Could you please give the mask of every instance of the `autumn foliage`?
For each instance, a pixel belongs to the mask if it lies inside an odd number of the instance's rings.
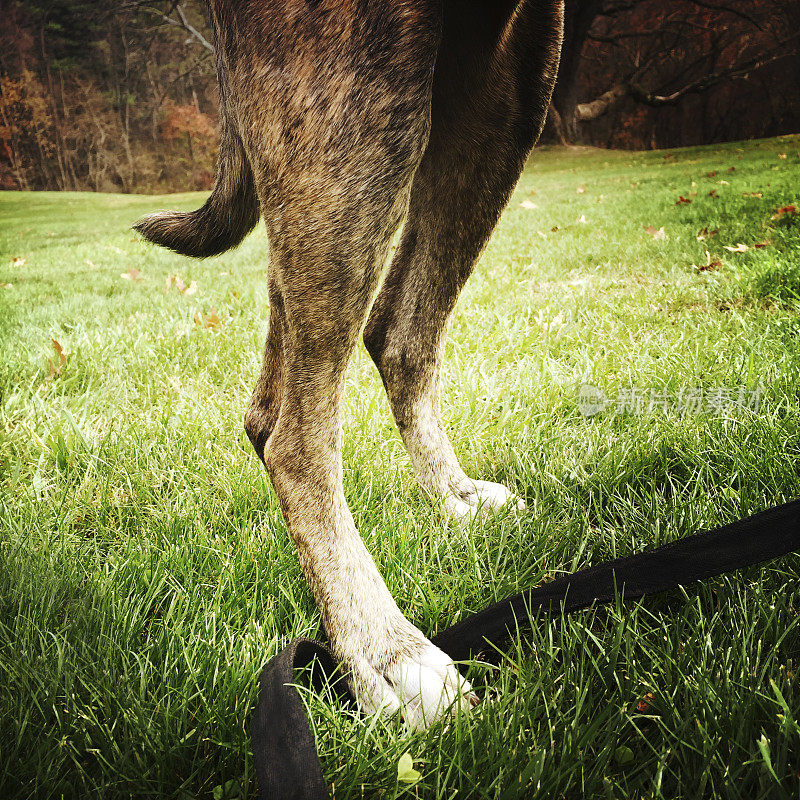
[[[175,27],[165,24],[156,5],[114,4],[107,0],[91,3],[69,0],[34,2],[23,0],[7,4],[0,39],[0,186],[4,188],[118,191],[122,192],[209,188],[213,181],[216,146],[217,97],[211,52],[199,48]],[[199,2],[191,9],[199,24],[206,24]]]
[[[3,3],[0,30],[0,188],[117,191],[169,191],[210,188],[213,180],[217,141],[217,94],[213,51],[205,7],[201,0],[132,0],[123,4],[102,0],[10,0]],[[545,141],[635,149],[658,148],[775,135],[800,131],[800,0],[566,0],[566,31],[559,75],[545,133]]]

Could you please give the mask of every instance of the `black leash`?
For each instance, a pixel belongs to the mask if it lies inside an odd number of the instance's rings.
[[[775,558],[800,549],[800,500],[796,500],[708,532],[699,533],[656,549],[601,564],[524,591],[492,605],[432,637],[432,642],[457,662],[491,645],[500,646],[519,626],[531,620],[539,610],[571,612],[613,600],[618,591],[627,601],[662,592]],[[320,669],[312,670],[312,680],[320,685],[336,674],[336,664],[328,648],[316,641],[298,638],[268,663],[260,677],[259,700],[251,721],[251,738],[261,800],[330,800],[313,737],[300,695],[294,685],[294,669],[311,666],[315,658]],[[341,679],[331,684],[341,696],[350,696]]]

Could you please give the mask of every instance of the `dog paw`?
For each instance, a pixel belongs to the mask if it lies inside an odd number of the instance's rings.
[[[444,510],[446,515],[453,520],[461,522],[469,522],[477,516],[495,513],[504,509],[522,511],[525,507],[524,501],[501,484],[486,481],[474,480],[467,480],[457,489],[444,497]]]
[[[361,709],[368,713],[380,711],[388,716],[399,711],[407,724],[414,730],[422,730],[448,715],[468,710],[479,702],[468,681],[462,677],[451,660],[445,653],[425,639],[416,652],[399,655],[388,667],[378,670],[363,659],[349,660],[351,684]]]

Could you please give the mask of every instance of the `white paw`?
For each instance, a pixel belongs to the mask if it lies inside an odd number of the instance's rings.
[[[427,641],[417,655],[401,657],[382,675],[363,661],[351,664],[351,679],[361,709],[369,713],[379,711],[388,715],[400,710],[404,720],[414,730],[425,729],[446,715],[468,710],[478,703],[478,697],[474,693],[469,682],[461,676],[450,658],[438,648]]]
[[[504,486],[493,482],[474,480],[469,480],[460,486],[458,491],[446,495],[444,499],[444,509],[447,516],[459,522],[468,522],[480,514],[487,514],[496,512],[506,508],[518,511],[524,510],[525,506],[524,501]]]

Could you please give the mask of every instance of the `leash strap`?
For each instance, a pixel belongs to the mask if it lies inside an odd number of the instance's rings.
[[[647,552],[605,562],[504,599],[463,620],[433,637],[431,641],[457,662],[491,645],[499,646],[518,628],[531,623],[538,611],[568,613],[613,600],[617,592],[629,601],[767,561],[800,549],[800,500],[796,500],[707,532],[702,532]],[[309,722],[297,689],[293,686],[295,669],[312,666],[311,681],[318,687],[337,674],[337,665],[329,649],[315,640],[297,639],[270,661],[260,676],[259,700],[251,721],[251,740],[261,800],[330,800]],[[340,696],[350,696],[340,675],[331,685]]]

